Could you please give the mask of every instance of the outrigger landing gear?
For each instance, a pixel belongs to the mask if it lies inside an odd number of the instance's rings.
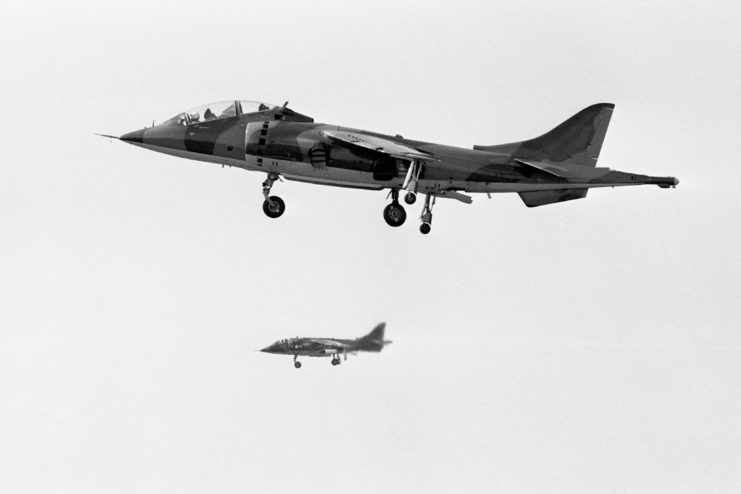
[[[263,194],[265,198],[263,205],[263,210],[266,215],[271,218],[278,218],[285,212],[285,203],[279,196],[269,196],[272,187],[275,181],[280,179],[279,175],[273,173],[269,173],[267,178],[263,183]]]
[[[406,213],[403,207],[398,201],[399,189],[391,189],[392,203],[386,206],[383,212],[383,215],[385,220],[389,226],[396,227],[400,226],[406,221]]]
[[[297,361],[297,355],[294,355],[294,365],[296,369],[301,368],[302,365],[300,361]]]
[[[431,194],[427,193],[425,198],[425,202],[421,217],[420,218],[422,222],[420,226],[420,232],[423,234],[428,234],[431,230],[432,213],[432,209],[435,203],[436,197],[435,195],[432,195],[432,201],[430,201]]]

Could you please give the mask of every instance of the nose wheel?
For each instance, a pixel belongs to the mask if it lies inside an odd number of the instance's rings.
[[[263,210],[266,215],[271,218],[278,218],[284,213],[285,209],[285,203],[280,197],[276,196],[268,196],[263,203]]]
[[[388,225],[394,227],[399,227],[406,221],[406,213],[402,205],[399,203],[398,198],[399,193],[397,189],[392,189],[391,193],[392,197],[392,203],[386,206],[383,212],[383,216]]]
[[[275,181],[280,179],[279,175],[273,173],[269,173],[267,179],[262,183],[263,191],[263,195],[265,199],[263,203],[263,210],[266,215],[271,218],[278,218],[285,212],[285,203],[279,196],[270,196],[271,189]]]

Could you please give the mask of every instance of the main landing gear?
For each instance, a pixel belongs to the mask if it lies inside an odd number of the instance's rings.
[[[430,200],[431,194],[427,193],[425,199],[425,203],[423,209],[422,214],[420,218],[422,222],[419,229],[422,234],[426,234],[430,233],[431,229],[432,213],[432,209],[434,205],[436,200],[436,196],[432,194],[432,201]]]
[[[340,358],[338,357],[333,357],[331,361],[331,364],[334,366],[336,366],[340,364],[341,362]]]
[[[297,355],[294,355],[294,367],[298,369],[301,368],[302,365],[300,361],[297,360]]]
[[[279,196],[269,196],[272,187],[275,181],[280,179],[280,176],[274,173],[269,173],[267,178],[263,183],[263,194],[265,198],[263,205],[263,210],[266,215],[271,218],[278,218],[285,212],[285,203]],[[299,362],[296,368],[301,367]]]
[[[383,212],[383,216],[388,225],[394,227],[399,227],[406,221],[406,213],[403,207],[398,201],[399,189],[391,189],[392,203],[387,205]]]

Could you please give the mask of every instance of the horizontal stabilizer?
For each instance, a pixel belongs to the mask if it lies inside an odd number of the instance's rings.
[[[588,167],[567,163],[562,163],[558,164],[541,162],[527,161],[516,159],[515,162],[523,167],[540,171],[557,178],[568,179],[574,181],[587,181],[604,176],[610,171],[609,168],[601,167]]]
[[[520,192],[519,195],[527,207],[534,207],[561,202],[585,198],[589,189],[585,188],[580,188],[578,189],[570,189],[552,190],[540,191]]]
[[[552,166],[542,163],[534,163],[516,159],[515,161],[521,166],[528,168],[534,169],[551,175],[558,178],[568,178],[568,175],[564,173],[564,171],[556,167]]]

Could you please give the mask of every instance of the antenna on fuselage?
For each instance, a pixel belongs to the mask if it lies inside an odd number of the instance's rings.
[[[289,102],[287,101],[286,100],[282,106],[282,109],[285,109],[287,106]]]

